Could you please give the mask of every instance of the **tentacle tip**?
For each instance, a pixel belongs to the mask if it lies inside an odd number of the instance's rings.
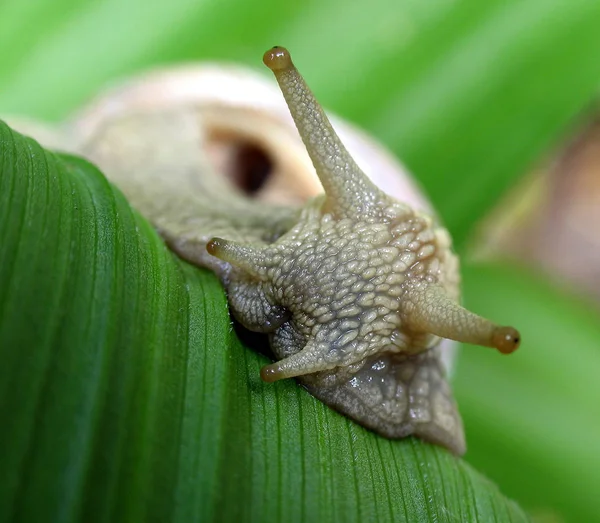
[[[225,241],[220,238],[214,237],[216,238],[213,238],[207,243],[206,248],[207,251],[210,255],[218,257],[219,251],[222,247]]]
[[[263,63],[274,72],[290,69],[293,65],[291,56],[287,49],[283,47],[276,46],[266,51],[263,57]]]
[[[519,346],[521,339],[520,333],[512,327],[505,326],[503,327],[497,327],[494,332],[492,338],[492,344],[497,350],[503,354],[509,354],[515,351]]]
[[[260,376],[263,381],[267,383],[271,383],[279,380],[283,378],[282,374],[277,364],[266,365],[261,368],[260,372]]]

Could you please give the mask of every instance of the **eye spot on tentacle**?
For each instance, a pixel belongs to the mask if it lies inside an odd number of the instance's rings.
[[[290,54],[284,47],[274,46],[265,53],[263,57],[263,62],[267,67],[273,71],[277,71],[289,69],[292,65],[292,62]]]
[[[213,256],[218,256],[219,250],[221,248],[222,244],[222,240],[218,238],[213,238],[207,243],[206,248],[207,252]]]
[[[277,368],[277,364],[272,364],[268,365],[262,367],[260,371],[260,376],[263,381],[267,383],[272,383],[283,378]]]
[[[519,332],[515,329],[511,327],[498,327],[493,334],[493,344],[496,349],[503,354],[510,354],[518,349],[521,337]]]

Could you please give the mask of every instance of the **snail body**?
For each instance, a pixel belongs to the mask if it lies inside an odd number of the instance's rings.
[[[79,151],[99,163],[108,176],[126,194],[131,204],[153,223],[172,250],[188,261],[215,271],[226,289],[231,313],[246,329],[267,333],[276,362],[262,367],[261,378],[268,382],[295,377],[318,399],[373,431],[390,438],[401,438],[412,434],[441,445],[460,455],[466,450],[461,419],[447,381],[439,342],[442,338],[493,347],[506,354],[518,348],[519,333],[510,327],[500,327],[460,307],[458,265],[448,233],[429,216],[386,194],[367,177],[350,156],[284,48],[274,48],[266,52],[263,61],[273,71],[325,192],[300,207],[259,204],[234,190],[200,157],[185,153],[204,140],[193,111],[147,111],[136,115],[127,134],[127,119],[120,123],[130,140],[125,149],[119,136],[111,140],[109,133]],[[177,136],[165,150],[161,144],[165,135]],[[132,155],[132,147],[146,152]],[[136,139],[140,125],[145,132]],[[177,159],[177,169],[172,168],[173,157]]]

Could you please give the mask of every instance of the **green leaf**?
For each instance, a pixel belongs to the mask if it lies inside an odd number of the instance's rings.
[[[44,0],[4,0],[0,5],[0,43],[7,51],[0,56],[0,111],[49,118],[63,117],[94,94],[102,84],[145,67],[181,60],[228,59],[261,68],[260,59],[265,49],[275,44],[288,46],[320,101],[365,127],[387,143],[403,159],[423,184],[452,233],[457,246],[462,246],[473,226],[508,187],[566,132],[578,113],[595,97],[600,78],[600,39],[596,38],[600,20],[600,2],[589,0],[465,0],[453,3],[447,0],[375,0],[350,3],[340,0],[299,3],[268,0],[250,3],[243,0],[148,2],[144,0],[89,2],[85,0],[57,0],[51,5]]]
[[[173,0],[169,2],[107,0],[93,3],[83,0],[3,0],[0,4],[0,111],[57,119],[79,106],[105,83],[148,66],[180,60],[226,58],[259,67],[263,49],[276,43],[288,46],[319,99],[329,107],[369,128],[386,141],[419,176],[461,247],[471,227],[513,180],[562,134],[598,90],[600,3],[588,0],[467,0],[459,2],[374,0],[366,4],[329,0],[305,3]],[[530,277],[504,270],[467,268],[464,275],[467,297],[472,308],[497,319],[514,323],[526,333],[520,352],[507,359],[469,348],[461,353],[457,387],[471,449],[466,457],[501,484],[501,489],[533,509],[556,506],[567,519],[593,521],[599,511],[588,488],[598,483],[597,387],[591,375],[598,364],[593,343],[599,316]],[[45,386],[44,368],[60,340],[79,320],[79,304],[89,310],[97,296],[105,300],[94,305],[94,322],[79,324],[81,342],[104,340],[103,345],[148,337],[149,352],[180,323],[166,320],[155,330],[155,317],[146,312],[146,302],[159,296],[147,285],[131,289],[134,259],[159,283],[187,287],[181,296],[172,292],[168,299],[188,304],[194,291],[198,305],[213,306],[220,314],[189,316],[190,333],[227,327],[223,300],[219,288],[212,278],[175,263],[167,252],[157,262],[162,245],[144,223],[121,204],[117,227],[93,230],[104,239],[122,231],[111,252],[129,253],[118,270],[88,244],[93,234],[62,208],[81,208],[91,216],[90,206],[79,207],[93,174],[73,174],[88,167],[48,162],[48,177],[71,168],[72,177],[54,176],[65,192],[49,184],[44,197],[43,178],[15,191],[13,179],[0,178],[0,305],[17,302],[11,310],[0,308],[3,347],[18,347],[0,364],[0,407],[4,413],[13,390]],[[182,463],[191,478],[177,492],[180,500],[197,490],[197,480],[216,487],[233,474],[218,457],[204,474],[195,473],[193,458]],[[108,470],[120,461],[97,457],[89,471],[104,465],[106,478],[121,477],[112,497],[127,483],[134,465]],[[10,418],[10,431],[0,431],[0,444],[28,434],[22,426],[17,437],[11,431],[37,407],[24,402]],[[106,302],[125,321],[116,333],[96,338]],[[192,405],[213,393],[219,398],[232,396],[217,371],[206,391],[188,392]],[[104,287],[92,287],[87,272],[91,266],[116,274],[109,298]],[[186,418],[190,433],[211,434],[208,444],[195,435],[185,445],[215,448],[215,434],[202,431],[201,417]],[[241,349],[221,332],[225,341],[205,345],[219,355]],[[113,395],[126,398],[124,380],[140,374],[124,366]],[[114,349],[125,362],[138,353],[126,342]],[[26,350],[34,341],[49,354],[29,361]],[[121,222],[126,215],[141,230],[130,236]],[[219,424],[235,406],[228,406],[206,424]],[[181,514],[216,515],[221,508],[206,512],[183,507]],[[111,511],[114,504],[100,488],[97,498]],[[26,172],[34,158],[20,157],[19,172]],[[82,236],[65,246],[60,239],[67,233]],[[245,444],[226,450],[244,459]],[[16,453],[5,462],[34,460]],[[79,179],[79,192],[71,193],[67,189]],[[222,372],[231,375],[231,363],[223,363]],[[13,510],[0,503],[0,516]],[[104,195],[122,201],[104,186]],[[112,443],[122,450],[134,443]],[[188,346],[199,348],[203,335]],[[56,311],[52,319],[38,311]]]
[[[521,348],[509,358],[502,358],[493,352],[466,346],[459,359],[454,387],[464,420],[470,446],[466,458],[481,470],[493,475],[505,491],[532,511],[557,514],[566,521],[596,521],[600,512],[600,500],[594,493],[600,484],[600,390],[598,384],[600,324],[598,308],[567,292],[558,290],[531,272],[514,266],[466,266],[465,271],[465,293],[469,307],[485,315],[518,327],[523,337]]]
[[[241,345],[230,328],[223,292],[213,275],[183,263],[168,251],[152,229],[94,167],[74,157],[57,156],[0,125],[0,393],[0,521],[182,521],[527,521],[517,505],[503,497],[495,485],[445,450],[415,440],[393,441],[380,438],[325,407],[292,381],[266,386],[257,377],[266,358]]]

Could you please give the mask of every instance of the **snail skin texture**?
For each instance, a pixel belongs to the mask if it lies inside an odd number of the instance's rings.
[[[309,392],[328,405],[375,432],[391,439],[413,435],[444,446],[459,455],[466,451],[463,426],[446,377],[440,345],[441,338],[492,347],[509,354],[518,347],[520,336],[514,328],[497,326],[459,306],[458,260],[451,250],[449,235],[432,218],[385,194],[361,170],[345,148],[284,48],[276,47],[266,52],[263,61],[275,76],[325,192],[299,207],[257,203],[233,188],[205,159],[185,153],[203,142],[202,130],[193,111],[183,107],[178,111],[141,111],[133,120],[122,119],[118,134],[102,128],[79,152],[96,161],[125,194],[133,206],[152,222],[173,251],[188,261],[214,271],[225,287],[232,315],[249,330],[267,333],[276,362],[262,367],[261,378],[267,382],[296,377]],[[165,146],[164,136],[177,137]]]

